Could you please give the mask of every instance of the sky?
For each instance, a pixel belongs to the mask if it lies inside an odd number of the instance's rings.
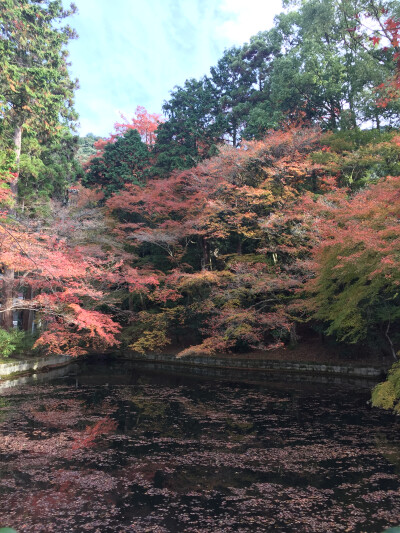
[[[138,105],[143,106],[151,113],[161,113],[163,104],[175,86],[182,86],[187,78],[199,78],[208,73],[211,66],[216,64],[226,48],[235,45],[241,45],[258,32],[272,27],[274,16],[282,10],[281,0],[74,0],[79,12],[68,21],[76,30],[80,38],[69,43],[72,76],[78,78],[80,87],[76,94],[76,108],[80,116],[80,136],[91,132],[97,135],[105,136],[112,132],[114,123],[120,120],[120,112],[130,118]]]

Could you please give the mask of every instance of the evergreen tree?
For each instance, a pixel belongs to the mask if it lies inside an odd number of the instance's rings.
[[[11,147],[14,152],[14,170],[11,188],[17,197],[23,130],[51,136],[62,128],[62,123],[67,124],[76,117],[73,108],[73,94],[76,84],[69,76],[67,59],[68,53],[64,47],[75,34],[68,25],[62,27],[62,21],[76,10],[72,4],[68,11],[63,8],[61,0],[2,0],[0,7],[0,112],[2,119],[2,131],[7,138],[6,149]],[[2,305],[4,310],[2,316],[3,326],[7,329],[12,328],[12,316],[14,281],[14,266],[6,261],[3,264],[3,284]]]
[[[216,93],[208,78],[205,77],[198,81],[194,79],[186,80],[184,87],[176,87],[172,93],[169,101],[164,103],[163,110],[168,120],[164,123],[160,124],[157,130],[157,138],[154,148],[154,153],[156,160],[153,173],[159,176],[166,176],[174,169],[187,169],[193,167],[202,160],[216,153],[224,131],[221,121],[221,116],[216,113],[215,107],[218,101]]]
[[[73,4],[68,11],[63,8],[61,0],[28,0],[23,3],[17,0],[3,0],[1,4],[0,18],[0,107],[3,119],[11,130],[15,151],[17,172],[19,163],[23,129],[37,132],[55,133],[60,127],[60,119],[67,124],[76,117],[73,108],[73,92],[78,84],[69,77],[66,46],[70,39],[76,36],[74,32],[68,25],[61,26],[62,20],[76,11]],[[16,181],[13,185],[16,192],[17,186]]]
[[[127,183],[138,184],[144,184],[148,175],[149,159],[149,150],[146,144],[142,140],[137,130],[130,129],[123,136],[116,138],[115,142],[105,144],[103,155],[91,159],[89,168],[82,181],[85,186],[97,187],[102,189],[106,197],[124,188]]]

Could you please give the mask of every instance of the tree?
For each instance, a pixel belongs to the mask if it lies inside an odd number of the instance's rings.
[[[250,64],[243,59],[243,54],[240,48],[234,47],[226,51],[215,67],[210,68],[211,76],[211,82],[215,89],[218,101],[214,111],[216,119],[220,120],[222,124],[222,129],[225,140],[229,142],[235,147],[239,144],[242,131],[246,122],[246,118],[251,107],[252,97],[255,91],[254,84],[261,81],[262,75],[260,72],[260,68],[256,69],[254,64]]]
[[[29,298],[16,301],[10,297],[8,312],[27,310],[35,311],[42,323],[42,334],[36,344],[44,346],[53,353],[69,353],[74,356],[84,352],[90,347],[98,347],[118,344],[115,336],[119,331],[119,326],[109,317],[94,309],[101,302],[102,292],[96,280],[105,274],[103,270],[104,260],[99,257],[83,254],[81,249],[76,248],[48,233],[15,223],[0,225],[0,248],[3,264],[16,274],[10,284],[10,290],[18,289],[22,293],[29,290]]]
[[[281,56],[282,48],[282,37],[277,28],[272,28],[271,30],[259,33],[255,36],[251,37],[249,42],[242,47],[241,55],[242,59],[254,73],[256,79],[250,109],[248,115],[244,117],[246,126],[243,131],[243,137],[247,139],[262,139],[269,130],[279,127],[283,120],[282,110],[274,104],[271,98],[271,81],[275,66],[275,61]]]
[[[88,161],[92,157],[96,155],[98,151],[95,146],[95,143],[101,139],[102,137],[96,136],[92,133],[88,133],[85,137],[79,137],[78,143],[79,147],[77,154],[77,159],[82,165]]]
[[[156,130],[160,124],[165,122],[160,114],[151,114],[142,106],[137,106],[134,116],[129,120],[121,113],[121,118],[125,121],[122,123],[115,123],[114,127],[116,133],[110,137],[110,141],[117,135],[122,135],[131,129],[137,130],[142,140],[146,145],[151,146],[155,143],[157,136]]]
[[[69,10],[63,9],[61,0],[29,0],[23,3],[13,0],[4,0],[1,7],[0,32],[0,103],[3,120],[12,128],[16,159],[16,169],[18,170],[23,130],[33,130],[50,134],[60,129],[60,117],[66,124],[77,117],[73,109],[73,92],[78,84],[70,79],[67,60],[68,52],[64,49],[68,41],[76,36],[69,26],[60,26],[63,20],[75,12],[76,8],[72,4]],[[16,182],[13,189],[16,193]]]
[[[320,130],[299,128],[270,133],[263,140],[246,142],[241,148],[223,146],[219,154],[186,171],[175,171],[166,179],[150,180],[144,187],[130,186],[110,198],[106,203],[119,222],[115,234],[133,255],[131,264],[156,269],[159,285],[136,301],[132,295],[132,310],[138,313],[132,320],[131,334],[134,348],[139,350],[154,349],[157,342],[164,344],[171,340],[174,331],[186,332],[191,342],[197,346],[193,349],[207,352],[230,349],[241,350],[275,345],[291,335],[293,321],[284,309],[295,287],[301,286],[302,277],[284,268],[272,235],[265,227],[269,217],[295,198],[298,192],[308,187],[317,168],[308,155],[319,145]]]
[[[323,146],[321,151],[314,152],[311,156],[314,162],[319,164],[326,174],[336,179],[339,186],[348,187],[354,191],[376,182],[381,178],[391,175],[400,175],[400,145],[397,131],[383,131],[375,129],[365,130],[354,129],[326,135],[321,140]]]
[[[400,9],[397,1],[363,0],[357,8],[350,2],[343,0],[339,6],[346,19],[347,25],[348,39],[355,49],[366,51],[370,55],[393,66],[392,75],[388,77],[376,88],[379,96],[377,104],[380,113],[384,113],[384,110],[391,111],[398,115],[398,108],[391,109],[396,100],[400,98]]]
[[[393,410],[396,414],[400,414],[400,363],[396,362],[389,371],[387,378],[385,381],[376,385],[372,391],[372,406]]]
[[[400,240],[398,229],[398,221],[400,214],[400,177],[388,177],[348,198],[346,190],[337,190],[316,202],[311,198],[303,198],[301,209],[314,213],[321,241],[312,249],[314,277],[305,284],[306,298],[304,306],[310,316],[324,323],[327,334],[335,335],[341,340],[354,343],[371,339],[383,339],[389,352],[396,358],[395,346],[399,339],[400,329],[399,283]]]
[[[66,124],[76,117],[72,107],[73,92],[77,83],[71,80],[68,72],[67,53],[65,46],[75,35],[69,26],[61,26],[62,21],[76,10],[74,6],[67,10],[63,9],[61,0],[32,0],[22,3],[12,0],[6,0],[1,4],[0,35],[0,107],[4,132],[8,128],[12,135],[11,145],[15,152],[14,177],[10,184],[12,192],[17,196],[23,130],[32,130],[49,135],[61,128],[60,119]],[[12,311],[14,270],[11,264],[5,262],[3,282],[3,308],[2,319],[4,327],[9,330],[12,326]]]
[[[191,168],[204,159],[213,155],[217,152],[217,147],[221,142],[222,135],[224,130],[220,122],[220,116],[215,113],[217,98],[214,89],[207,76],[198,81],[194,79],[187,80],[183,87],[176,87],[172,93],[169,101],[164,103],[163,108],[167,121],[159,125],[157,132],[157,138],[153,151],[155,159],[153,174],[161,177],[169,175],[173,169],[181,170]]]
[[[78,150],[78,137],[73,135],[67,128],[63,128],[42,143],[42,139],[31,132],[26,133],[22,141],[22,150],[18,183],[18,195],[19,201],[18,212],[27,215],[27,210],[32,217],[37,212],[43,214],[50,211],[50,199],[57,200],[63,203],[68,201],[68,189],[76,180],[78,175],[82,174],[81,166],[76,159],[76,154]]]
[[[122,136],[118,136],[114,142],[106,143],[102,154],[92,158],[88,163],[86,172],[82,180],[83,185],[97,188],[102,190],[106,197],[119,190],[123,189],[127,183],[144,184],[148,174],[149,162],[149,153],[147,145],[142,141],[140,135],[136,129],[128,129]]]
[[[29,331],[32,331],[32,320],[34,312],[38,337],[35,346],[48,352],[78,355],[91,350],[102,350],[119,344],[117,337],[121,328],[116,319],[121,320],[121,315],[117,307],[118,294],[136,290],[144,292],[159,282],[154,277],[131,268],[126,260],[127,254],[110,238],[112,221],[106,218],[99,207],[90,207],[90,197],[71,205],[64,206],[53,201],[51,213],[45,219],[27,218],[20,222],[0,221],[0,253],[4,264],[11,267],[15,273],[11,288],[23,297],[10,299],[10,307],[7,311],[18,314],[25,311],[31,311]]]
[[[299,9],[279,16],[277,20],[277,28],[282,36],[283,48],[286,52],[274,64],[274,69],[271,79],[271,98],[285,113],[292,113],[296,109],[301,109],[309,120],[321,122],[328,129],[350,129],[368,119],[372,118],[370,109],[374,109],[374,117],[379,111],[374,103],[376,96],[373,89],[393,74],[393,66],[382,54],[370,49],[370,44],[366,48],[355,44],[351,37],[350,24],[346,9],[351,5],[352,13],[359,13],[363,8],[363,1],[334,3],[329,0],[320,1],[308,0],[300,5]]]

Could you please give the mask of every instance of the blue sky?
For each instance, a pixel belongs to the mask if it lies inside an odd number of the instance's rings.
[[[209,68],[217,63],[226,47],[243,44],[253,35],[272,26],[274,16],[281,11],[281,1],[267,0],[75,0],[79,12],[69,21],[78,33],[80,38],[69,43],[72,76],[79,78],[80,87],[76,95],[76,107],[80,115],[80,135],[90,132],[104,136],[112,131],[114,122],[119,120],[119,111],[131,117],[137,106],[142,105],[150,112],[160,113],[162,105],[175,85],[182,85],[187,78],[197,78],[209,73]]]

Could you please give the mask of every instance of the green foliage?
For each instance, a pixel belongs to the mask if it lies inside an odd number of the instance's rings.
[[[349,131],[338,132],[332,135],[325,136],[323,140],[324,147],[322,151],[313,153],[312,160],[323,167],[327,172],[337,177],[340,185],[356,190],[375,182],[379,179],[389,175],[396,176],[400,174],[400,137],[396,131],[365,130],[354,129]]]
[[[238,146],[240,139],[240,132],[243,128],[250,109],[252,96],[255,91],[253,84],[257,82],[257,70],[252,68],[252,65],[245,61],[243,55],[243,50],[237,47],[234,47],[225,51],[222,57],[218,62],[216,66],[210,69],[211,75],[211,82],[215,89],[218,100],[217,113],[217,117],[220,121],[223,128],[223,132],[227,136],[234,147]]]
[[[3,329],[0,329],[0,357],[7,358],[11,355],[17,351],[25,335],[24,332],[14,329],[10,331],[7,331]]]
[[[309,202],[307,206],[319,219],[319,242],[312,251],[315,277],[304,286],[310,291],[306,299],[309,316],[325,323],[327,333],[343,341],[354,343],[378,336],[385,340],[387,346],[386,350],[394,355],[394,347],[400,338],[400,295],[399,291],[400,277],[399,263],[400,259],[400,242],[398,232],[400,177],[389,177],[349,198],[344,191],[336,191],[314,203]]]
[[[31,216],[37,214],[43,216],[49,214],[50,207],[49,202],[51,198],[66,203],[68,196],[68,189],[77,179],[81,172],[81,166],[75,157],[78,149],[78,138],[74,136],[66,129],[62,129],[58,134],[43,140],[31,134],[25,136],[22,143],[22,151],[18,184],[18,191],[23,210]]]
[[[398,414],[400,414],[400,363],[396,362],[390,370],[386,381],[379,384],[372,390],[372,404],[373,406],[392,410]]]
[[[281,33],[287,52],[276,62],[272,84],[273,99],[291,114],[296,109],[303,110],[307,119],[316,120],[328,129],[352,129],[358,124],[374,118],[379,126],[379,118],[383,113],[375,104],[376,96],[372,88],[377,86],[393,74],[395,65],[390,60],[382,61],[382,55],[360,40],[353,39],[349,21],[353,16],[358,17],[364,10],[378,13],[385,7],[389,12],[393,11],[393,2],[380,3],[376,8],[365,8],[363,1],[334,3],[330,0],[308,0],[300,4],[298,10],[279,16],[277,20],[277,27]]]
[[[28,0],[24,3],[6,0],[2,3],[0,25],[0,107],[4,120],[14,128],[23,128],[27,131],[47,133],[57,131],[61,119],[65,123],[77,118],[72,106],[73,92],[77,83],[70,79],[67,67],[67,54],[65,46],[75,35],[69,26],[62,26],[62,21],[76,10],[73,5],[68,11],[63,8],[61,0],[46,0],[42,1]]]
[[[166,308],[162,308],[157,311],[150,312],[144,311],[139,312],[136,318],[136,323],[125,331],[125,337],[130,337],[130,342],[129,347],[135,351],[143,354],[148,352],[157,351],[171,343],[170,334],[172,330],[177,328],[182,321],[185,310],[182,306],[178,306],[170,309]]]
[[[144,354],[150,352],[157,351],[163,348],[171,342],[167,335],[165,330],[153,330],[146,330],[142,331],[140,338],[128,346],[133,350],[139,353]]]
[[[6,148],[3,148],[0,143],[0,203],[3,208],[5,205],[9,206],[13,204],[13,201],[10,195],[10,180],[12,176],[10,173],[10,169],[13,168],[15,160],[15,155],[14,151]]]
[[[95,142],[100,140],[102,137],[96,136],[92,133],[88,133],[85,137],[79,137],[78,144],[79,147],[76,156],[79,161],[83,164],[89,160],[93,156],[97,154],[97,150],[94,146]]]
[[[106,197],[124,188],[126,184],[144,184],[147,180],[149,161],[149,153],[147,145],[143,142],[137,130],[130,129],[123,136],[119,137],[113,142],[106,144],[102,155],[95,157],[91,160],[89,168],[82,180],[83,185],[100,189],[103,191]]]
[[[383,276],[374,276],[371,280],[371,274],[379,268],[380,256],[376,254],[366,252],[359,255],[355,261],[346,261],[341,265],[340,258],[349,257],[358,250],[350,247],[335,247],[331,246],[320,258],[322,268],[319,272],[317,291],[314,302],[317,308],[314,317],[328,324],[326,330],[328,335],[337,335],[340,340],[355,343],[365,339],[374,327],[381,323],[400,318],[399,299],[396,295],[396,287],[392,279],[387,279]]]
[[[191,168],[205,158],[215,155],[223,133],[222,117],[217,114],[215,106],[217,101],[216,92],[209,79],[205,77],[198,81],[193,79],[186,81],[183,87],[176,87],[172,93],[169,101],[164,103],[163,110],[168,119],[157,128],[157,137],[153,152],[156,160],[152,173],[158,176],[165,176],[175,169],[181,170]]]

